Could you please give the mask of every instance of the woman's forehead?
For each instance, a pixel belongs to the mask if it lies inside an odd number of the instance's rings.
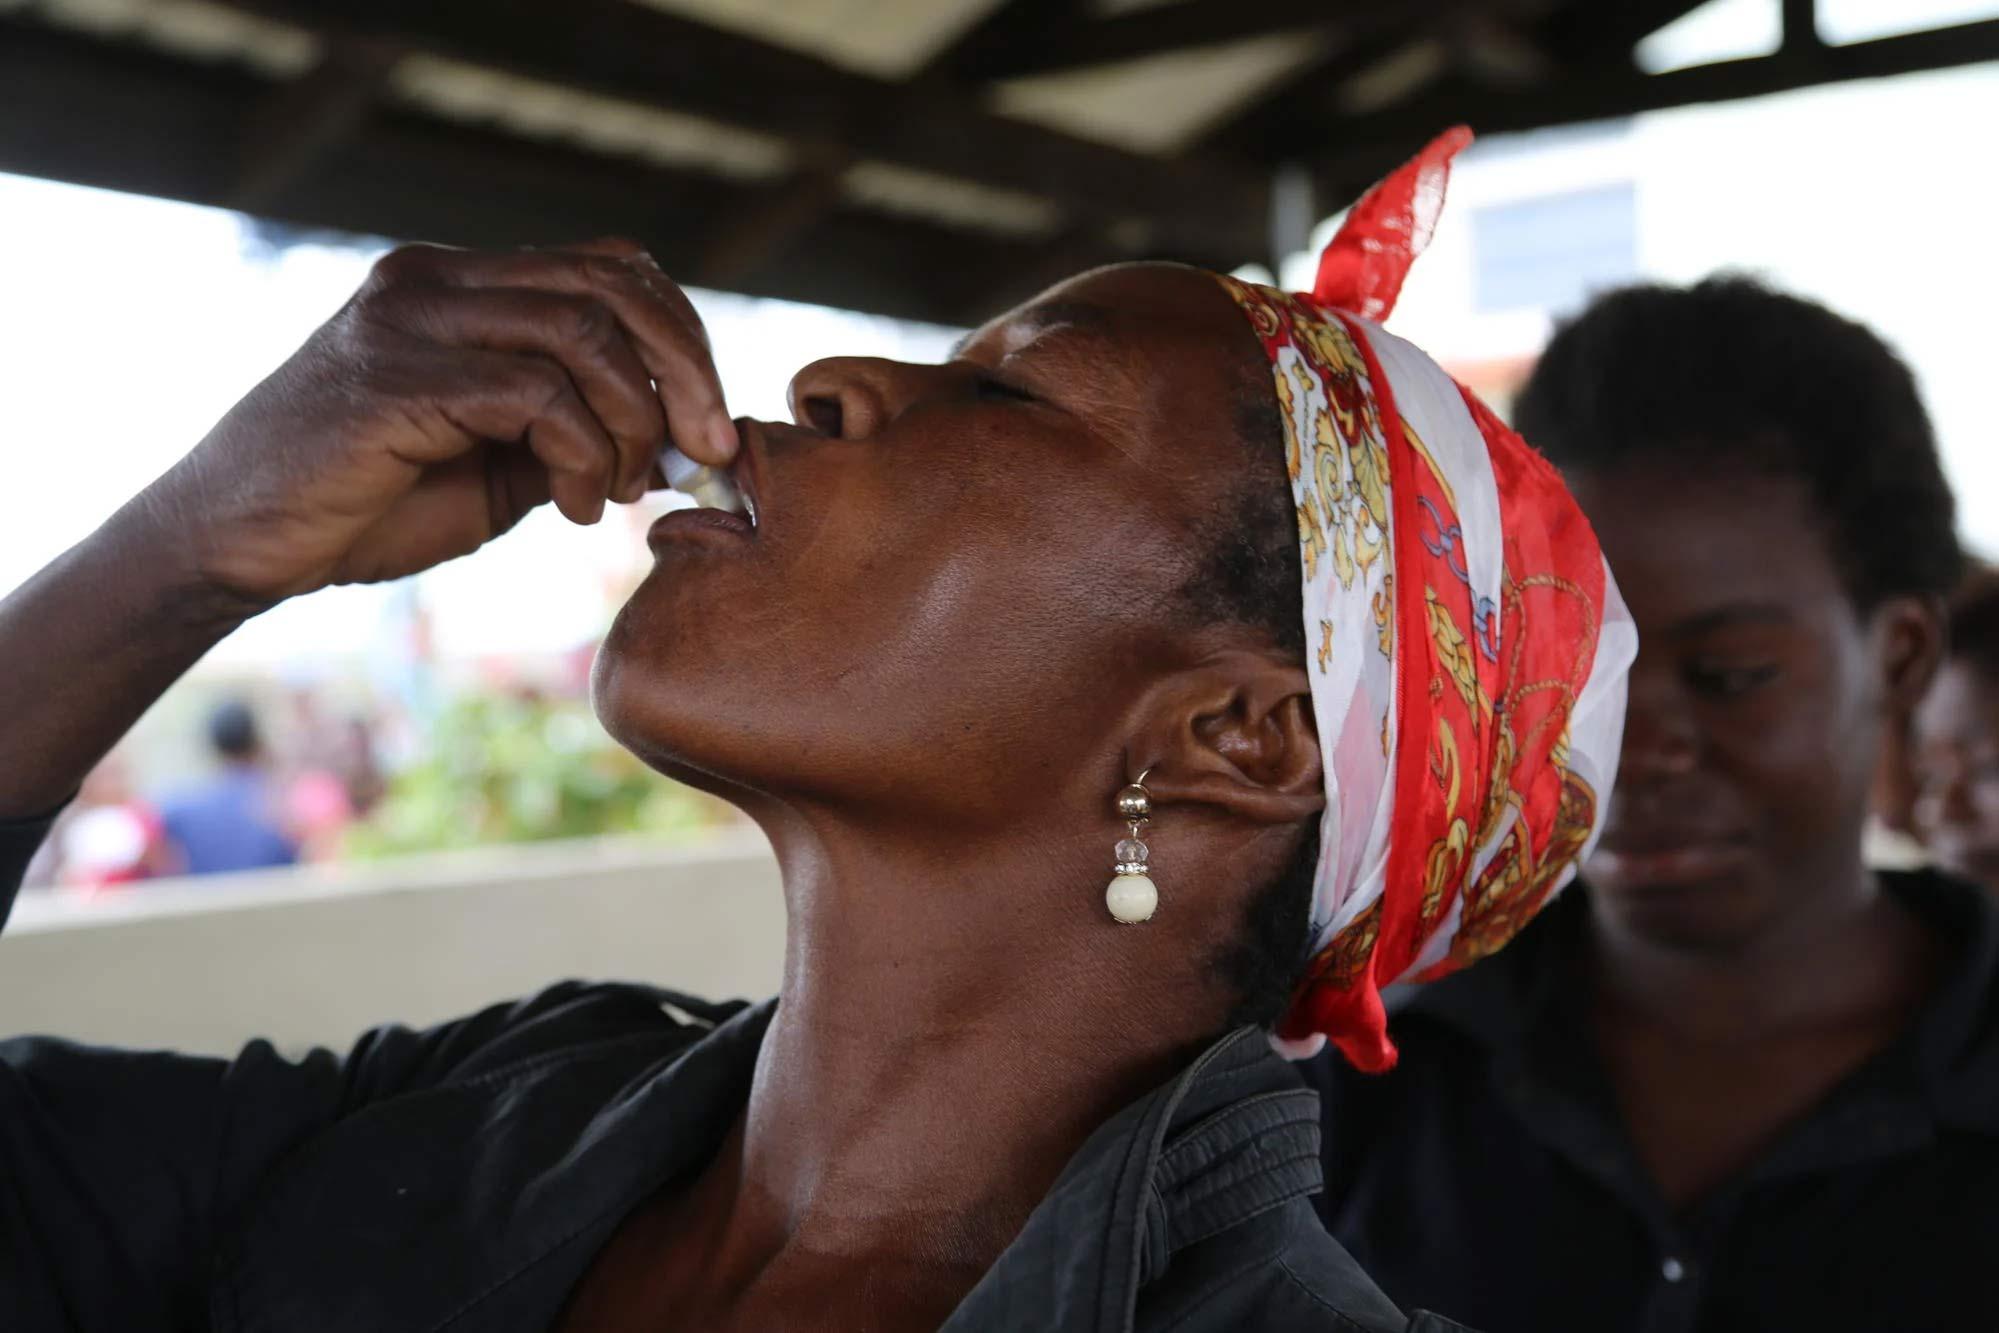
[[[1187,340],[1197,342],[1216,336],[1239,336],[1244,321],[1217,280],[1207,272],[1181,265],[1158,263],[1131,263],[1093,270],[1065,281],[979,327],[960,344],[960,351],[993,344],[1004,350],[1022,345],[1051,330],[1064,328],[1139,347],[1154,342]]]
[[[1813,618],[1812,611],[1845,613],[1851,601],[1825,525],[1809,487],[1800,478],[1734,469],[1697,468],[1664,460],[1642,464],[1578,470],[1568,478],[1585,515],[1591,520],[1630,608],[1654,632],[1703,626],[1718,618],[1739,619],[1744,608],[1784,613],[1785,619]]]
[[[1112,308],[1084,300],[1044,296],[995,319],[965,335],[953,348],[953,359],[961,357],[976,345],[995,343],[1003,354],[1013,351],[1050,331],[1066,329],[1107,337],[1116,337],[1120,321]]]

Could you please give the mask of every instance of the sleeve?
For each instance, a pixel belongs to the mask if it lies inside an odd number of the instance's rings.
[[[41,818],[26,820],[0,820],[0,928],[4,926],[31,862],[51,829],[59,810]]]
[[[36,1036],[0,1041],[0,1327],[15,1333],[76,1329],[204,1328],[212,1255],[221,1233],[280,1158],[336,1121],[372,1103],[439,1084],[457,1073],[571,1042],[612,1021],[629,1024],[642,1004],[619,989],[568,983],[534,998],[420,1032],[394,1026],[369,1032],[344,1058],[324,1049],[290,1060],[259,1040],[231,1059],[114,1050]]]

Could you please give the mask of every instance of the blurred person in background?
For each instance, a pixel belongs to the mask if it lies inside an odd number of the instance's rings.
[[[1392,1061],[1376,979],[1439,972],[1497,948],[1565,880],[1594,835],[1615,761],[1633,633],[1597,545],[1558,476],[1422,353],[1378,328],[1434,213],[1457,131],[1354,208],[1305,296],[1166,264],[1089,272],[982,326],[942,366],[831,357],[792,379],[793,422],[730,421],[693,307],[634,245],[494,254],[412,247],[389,254],[355,299],[138,501],[0,605],[0,677],[35,704],[0,727],[0,883],[6,887],[80,771],[216,639],[263,606],[331,583],[396,577],[475,550],[546,499],[580,523],[646,493],[664,442],[730,474],[749,511],[675,509],[651,528],[654,568],[623,608],[597,660],[594,703],[609,732],[656,768],[737,803],[772,839],[789,923],[781,999],[716,1005],[640,986],[570,985],[433,1030],[380,1029],[344,1060],[250,1046],[234,1061],[104,1051],[41,1038],[0,1043],[0,1253],[31,1256],[0,1290],[28,1307],[14,1329],[196,1327],[214,1310],[249,1328],[1084,1330],[1441,1330],[1389,1304],[1318,1223],[1318,1102],[1284,1058],[1328,1043],[1370,1069]],[[1510,816],[1474,842],[1461,828],[1488,805]]]
[[[1999,891],[1999,570],[1980,568],[1967,579],[1950,604],[1948,653],[1936,684],[1916,711],[1913,744],[1917,793],[1913,805],[1916,828],[1926,850],[1941,867]]]
[[[104,758],[82,782],[76,798],[49,835],[37,865],[32,867],[25,881],[93,893],[180,872],[183,868],[177,851],[168,840],[160,813],[136,792],[126,754],[116,750]]]
[[[298,859],[298,842],[288,826],[285,789],[265,745],[254,712],[246,701],[231,699],[216,705],[206,721],[206,736],[218,767],[212,775],[161,800],[161,811],[167,837],[177,850],[186,874],[199,875],[290,865]]]
[[[1863,835],[1863,853],[1869,866],[1887,870],[1912,870],[1928,865],[1933,859],[1924,846],[1917,816],[1918,782],[1912,732],[1915,720],[1911,717],[1906,725],[1883,730],[1881,759],[1870,800],[1869,819]]]
[[[387,785],[376,759],[373,733],[368,714],[359,710],[339,712],[325,708],[316,685],[294,687],[290,695],[290,718],[285,729],[281,773],[283,829],[296,845],[300,861],[332,860],[342,855],[347,828],[375,808]]]
[[[1952,501],[1912,375],[1875,335],[1817,305],[1732,277],[1680,289],[1647,285],[1605,294],[1556,334],[1517,402],[1518,426],[1563,471],[1600,536],[1641,634],[1610,823],[1582,881],[1502,954],[1410,997],[1390,1025],[1403,1060],[1389,1077],[1369,1080],[1328,1061],[1314,1070],[1326,1094],[1327,1222],[1395,1300],[1431,1307],[1493,1333],[1764,1330],[1955,1330],[1992,1313],[1991,1256],[1999,1250],[1999,932],[1989,897],[1952,874],[1870,872],[1860,846],[1884,736],[1905,726],[1943,654],[1943,601],[1959,574]]]
[[[291,714],[283,742],[283,768],[292,773],[322,773],[336,780],[353,817],[364,817],[382,797],[385,782],[375,745],[375,709],[365,702],[329,707],[317,685],[296,686],[290,694]]]

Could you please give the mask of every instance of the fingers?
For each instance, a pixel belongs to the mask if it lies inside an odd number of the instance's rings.
[[[573,249],[486,253],[417,246],[399,248],[376,265],[376,281],[389,286],[434,285],[468,288],[530,288],[595,298],[612,311],[657,390],[672,441],[690,457],[715,466],[731,462],[739,443],[700,322],[688,298],[634,242],[597,240]]]
[[[454,428],[475,439],[522,443],[546,473],[546,492],[559,511],[573,522],[587,525],[599,520],[616,481],[620,464],[618,448],[563,367],[545,357],[497,352],[462,352],[454,369],[455,390],[437,402],[437,409]],[[509,499],[529,505],[539,499],[539,488],[522,481],[519,464],[507,464],[503,470],[513,486]]]
[[[645,368],[609,305],[593,297],[528,288],[444,288],[421,286],[392,290],[377,299],[376,313],[438,342],[493,351],[535,354],[560,364],[614,446],[617,458],[609,495],[628,504],[644,495],[668,431],[664,410]]]

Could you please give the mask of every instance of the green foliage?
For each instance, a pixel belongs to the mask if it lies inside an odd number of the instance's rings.
[[[359,857],[617,833],[688,837],[719,822],[722,808],[710,798],[658,776],[605,735],[585,703],[474,696],[454,703],[438,720],[426,758],[395,776],[383,801],[347,834],[346,852]]]

